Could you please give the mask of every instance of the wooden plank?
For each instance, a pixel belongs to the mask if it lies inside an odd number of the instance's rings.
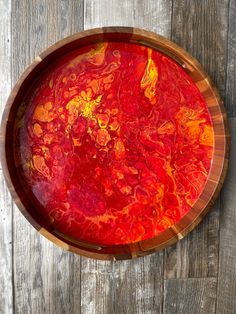
[[[173,2],[172,31],[172,40],[184,48],[200,61],[215,82],[224,98],[225,93],[226,71],[227,35],[228,0],[222,1],[194,1],[182,0]],[[219,217],[219,201],[204,220],[201,225],[184,239],[171,248],[166,250],[165,273],[165,278],[209,277],[216,277],[218,269],[218,249]]]
[[[211,314],[215,313],[216,282],[215,278],[191,278],[187,279],[169,279],[165,281],[165,294],[164,309],[164,313],[173,313],[180,314],[184,313],[199,314]]]
[[[12,200],[7,189],[5,181],[3,177],[2,169],[0,169],[0,223],[0,284],[0,313],[13,313],[13,303],[12,268]]]
[[[220,314],[223,313],[234,313],[236,308],[236,301],[234,296],[236,295],[236,252],[235,241],[236,231],[235,227],[236,223],[235,193],[236,181],[236,170],[235,166],[236,148],[235,140],[236,124],[236,119],[230,119],[231,133],[232,138],[231,143],[231,151],[229,169],[230,169],[222,194],[222,208],[220,218],[220,233],[219,256],[219,266],[216,313]],[[228,52],[227,74],[226,91],[226,100],[227,110],[229,115],[235,117],[236,109],[236,96],[235,87],[236,75],[235,71],[236,67],[236,59],[235,55],[236,51],[236,44],[235,35],[236,27],[234,22],[236,14],[236,1],[230,1],[229,14]]]
[[[0,309],[0,313],[6,313],[8,314],[13,313],[13,306],[12,263],[12,201],[6,186],[0,164],[0,241]],[[1,121],[2,114],[11,86],[11,19],[11,4],[9,0],[0,0],[0,74],[1,72],[0,79],[0,119]]]
[[[161,313],[162,308],[163,288],[163,252],[160,253],[129,261],[105,262],[82,258],[81,279],[81,312],[86,314],[99,313]]]
[[[15,205],[14,212],[14,266],[15,288],[15,307],[16,313],[80,313],[80,257],[67,252],[64,252],[39,235],[18,211]],[[58,1],[36,0],[32,1],[22,0],[23,1],[12,1],[12,39],[13,37],[12,75],[14,82],[17,79],[27,65],[44,49],[50,44],[63,37],[80,30],[83,28],[83,1]]]
[[[81,279],[81,312],[89,314],[92,313],[160,313],[162,309],[163,287],[163,251],[156,254],[135,260],[118,262],[107,262],[95,261],[82,258]],[[170,38],[171,18],[171,1],[156,1],[152,0],[144,1],[128,1],[106,0],[99,1],[93,0],[85,0],[85,6],[84,25],[85,29],[104,26],[133,26],[155,31]]]
[[[165,0],[149,0],[145,1],[135,0],[131,1],[127,0],[123,1],[115,0],[102,0],[98,1],[94,0],[85,0],[85,5],[84,25],[85,29],[106,26],[129,26],[143,28],[149,30],[154,31],[167,37],[170,37],[171,25],[171,16],[172,0],[163,1]]]
[[[236,116],[236,36],[235,38],[236,30],[236,25],[235,21],[236,15],[236,2],[235,0],[231,0],[230,2],[229,11],[229,15],[228,42],[228,46],[227,71],[226,92],[226,105],[227,111],[229,116],[234,117]]]
[[[200,224],[199,226],[183,239],[176,244],[166,249],[165,262],[165,278],[211,277],[217,275],[218,263],[218,240],[219,218],[219,211],[220,203],[218,200],[209,213]]]
[[[236,247],[235,243],[236,233],[236,198],[235,194],[236,184],[236,118],[230,119],[232,141],[231,139],[231,151],[229,167],[230,170],[228,174],[222,194],[220,222],[219,268],[217,296],[217,313],[221,314],[226,313],[235,313],[236,307],[236,301],[235,297],[236,293]]]
[[[227,47],[228,17],[228,12],[229,0],[224,0],[220,1],[214,0],[194,1],[184,0],[174,0],[173,3],[172,30],[172,40],[180,45],[194,56],[204,67],[215,83],[224,98],[225,93],[226,71]]]

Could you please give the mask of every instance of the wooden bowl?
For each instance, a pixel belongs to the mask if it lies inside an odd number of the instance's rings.
[[[38,231],[38,232],[57,245],[67,250],[86,256],[94,258],[107,260],[128,259],[146,255],[164,248],[172,244],[181,239],[199,223],[212,205],[218,195],[223,183],[226,173],[228,161],[229,139],[229,133],[227,125],[226,116],[222,102],[215,87],[199,63],[191,56],[181,48],[169,40],[154,33],[135,28],[121,27],[104,27],[90,30],[75,34],[58,42],[39,55],[35,59],[22,75],[13,89],[7,102],[2,121],[1,132],[1,158],[3,169],[8,186],[16,204],[26,218]],[[149,47],[166,55],[183,68],[196,84],[206,103],[212,120],[215,141],[211,169],[204,189],[197,201],[186,215],[173,225],[156,236],[145,240],[133,243],[120,245],[99,245],[82,241],[75,240],[53,230],[38,214],[32,202],[22,187],[22,184],[17,174],[17,167],[14,158],[14,146],[13,129],[17,111],[27,90],[31,83],[49,64],[62,55],[66,53],[87,45],[101,42],[103,41],[119,41],[133,43]]]

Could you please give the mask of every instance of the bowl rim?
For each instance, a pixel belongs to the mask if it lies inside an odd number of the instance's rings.
[[[16,83],[10,94],[5,107],[2,118],[0,138],[1,159],[2,167],[6,182],[14,201],[24,216],[36,229],[42,235],[57,245],[69,251],[85,256],[93,258],[106,260],[129,259],[146,255],[164,248],[172,244],[181,239],[197,226],[213,204],[219,194],[227,172],[230,140],[230,136],[226,113],[218,92],[215,86],[203,68],[198,61],[183,49],[170,40],[153,32],[131,27],[122,27],[112,26],[110,27],[96,28],[76,33],[59,41],[52,45],[40,54],[25,70]],[[215,143],[214,150],[210,172],[205,186],[199,198],[187,214],[183,217],[174,225],[152,238],[133,243],[120,245],[103,245],[74,240],[44,225],[32,213],[33,208],[28,208],[27,197],[23,191],[20,191],[20,184],[15,171],[16,166],[12,164],[14,159],[12,155],[13,151],[13,146],[11,141],[9,141],[9,136],[13,136],[13,129],[15,118],[18,99],[22,98],[21,93],[30,81],[33,78],[51,61],[58,57],[63,50],[68,52],[87,44],[99,42],[108,40],[119,41],[124,41],[138,44],[152,48],[165,54],[171,58],[183,68],[194,81],[206,102],[212,119],[214,131]]]

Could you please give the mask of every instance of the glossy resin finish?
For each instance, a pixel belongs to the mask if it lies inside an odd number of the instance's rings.
[[[105,42],[80,49],[58,60],[37,80],[24,99],[26,111],[16,122],[16,142],[15,149],[16,161],[19,165],[19,172],[40,205],[37,209],[44,218],[58,231],[78,240],[83,240],[100,244],[125,244],[151,238],[173,225],[189,211],[198,198],[204,187],[209,173],[213,153],[214,135],[210,116],[204,99],[192,80],[179,65],[161,53],[147,47],[128,43]]]
[[[38,56],[17,82],[8,100],[1,125],[1,162],[8,186],[21,212],[40,233],[61,247],[79,254],[100,259],[124,259],[142,256],[161,249],[181,239],[199,223],[218,195],[226,173],[228,158],[229,136],[224,109],[217,91],[200,64],[182,49],[170,41],[153,33],[134,28],[112,27],[91,30],[76,34],[57,43]]]

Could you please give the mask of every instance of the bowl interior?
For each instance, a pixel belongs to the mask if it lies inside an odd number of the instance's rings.
[[[38,57],[21,77],[11,94],[4,114],[2,127],[3,131],[3,165],[8,184],[16,202],[24,215],[39,232],[57,244],[67,249],[80,254],[96,258],[109,259],[122,259],[145,255],[173,243],[189,232],[202,218],[216,197],[223,182],[227,163],[227,150],[228,132],[225,125],[226,119],[218,93],[199,63],[173,43],[164,38],[149,32],[128,28],[106,28],[83,32],[63,40],[49,48]],[[42,212],[44,208],[42,200],[42,190],[38,190],[41,195],[31,191],[32,186],[28,185],[22,172],[21,158],[26,155],[22,143],[27,140],[22,132],[18,137],[19,129],[26,120],[35,124],[35,120],[25,119],[25,115],[33,117],[32,112],[30,115],[28,104],[31,98],[32,90],[40,80],[42,73],[48,73],[48,69],[53,67],[55,60],[62,60],[62,56],[70,55],[79,50],[83,52],[95,67],[101,67],[104,43],[114,43],[112,47],[113,55],[109,62],[114,65],[119,55],[119,48],[125,50],[124,45],[136,47],[136,54],[140,52],[140,66],[135,68],[138,83],[140,81],[141,96],[133,91],[135,99],[140,96],[139,103],[145,98],[151,107],[155,106],[157,101],[153,87],[157,82],[158,73],[153,65],[160,61],[155,61],[155,57],[165,56],[187,75],[194,84],[206,105],[210,119],[206,127],[212,126],[212,139],[209,140],[209,130],[205,130],[204,144],[206,149],[203,153],[205,157],[208,152],[210,162],[206,179],[198,193],[197,197],[186,212],[157,233],[150,234],[145,238],[139,237],[122,240],[117,239],[112,243],[112,232],[105,242],[100,239],[98,243],[93,239],[81,238],[71,233],[67,234],[61,229],[55,227],[50,219],[46,219]],[[123,144],[116,135],[113,139],[106,127],[107,121],[107,112],[92,110],[100,100],[98,95],[94,97],[87,94],[83,96],[80,91],[79,96],[72,93],[68,100],[72,107],[72,118],[77,105],[80,114],[84,114],[83,118],[92,121],[100,117],[100,129],[96,130],[95,139],[103,150],[109,142],[113,143],[113,148],[117,146],[117,152],[112,155],[118,164],[124,164]],[[149,150],[149,160],[153,159],[153,167],[158,164],[158,159],[154,159],[157,148],[157,141],[154,132],[148,124],[149,134],[145,131],[146,123],[141,128],[145,135],[142,139]],[[123,184],[121,177],[115,179],[119,181],[119,188],[128,200],[131,191],[129,185]],[[78,104],[87,97],[91,111],[87,111]],[[135,112],[127,112],[126,106],[124,116],[136,115],[140,113],[140,108]],[[162,131],[172,136],[171,124]],[[136,222],[136,233],[143,232],[141,225]],[[130,63],[133,56],[130,49],[126,58]],[[76,66],[84,62],[73,56],[70,60],[77,60]],[[87,194],[87,199],[91,199],[94,189]],[[125,176],[117,169],[115,175]],[[149,178],[147,185],[149,190],[152,183]],[[106,79],[109,91],[109,72]],[[131,87],[126,89],[126,96],[129,95]],[[145,202],[145,195],[140,194],[140,198]],[[141,63],[144,54],[147,61]],[[126,129],[125,133],[132,129],[133,125]],[[201,115],[201,119],[206,121],[207,117]],[[35,159],[35,163],[41,158],[37,155]],[[130,172],[134,172],[138,169],[133,167]],[[200,122],[203,130],[205,122]],[[196,123],[192,132],[196,132]],[[132,181],[132,176],[129,172],[130,181]],[[87,187],[82,194],[86,195]],[[184,120],[183,125],[190,121]],[[118,203],[115,197],[113,203]],[[146,51],[141,53],[142,48]],[[168,153],[163,151],[164,156]],[[80,198],[79,202],[85,201]],[[77,101],[76,105],[72,100]],[[172,199],[171,204],[176,200]],[[138,128],[135,124],[133,128]],[[146,227],[148,230],[148,221]]]

